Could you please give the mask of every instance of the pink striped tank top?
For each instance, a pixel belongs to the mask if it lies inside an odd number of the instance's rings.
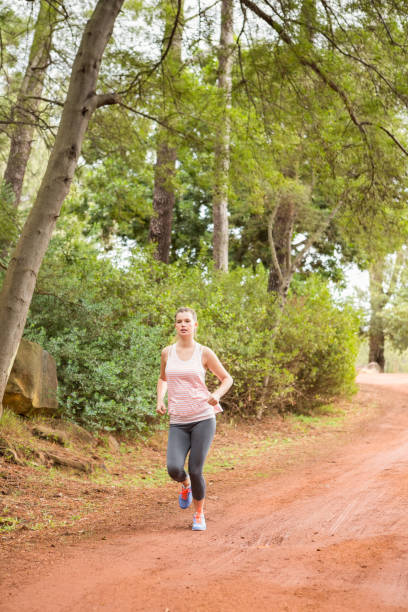
[[[199,421],[207,419],[222,411],[221,405],[212,406],[207,401],[210,394],[205,383],[205,370],[202,364],[202,347],[196,341],[192,357],[188,360],[182,360],[178,357],[175,344],[171,345],[168,352],[167,361],[165,370],[167,382],[168,402],[168,411],[170,418],[170,424],[181,424]]]

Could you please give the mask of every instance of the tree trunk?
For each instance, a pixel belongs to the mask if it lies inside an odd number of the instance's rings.
[[[228,271],[228,192],[230,157],[230,118],[233,56],[233,0],[222,0],[221,11],[221,30],[219,52],[219,71],[218,84],[222,101],[222,111],[216,136],[214,168],[213,222],[214,227],[213,234],[213,252],[215,267],[222,271]]]
[[[268,280],[268,292],[274,292],[285,300],[290,284],[293,275],[291,250],[292,246],[293,229],[294,225],[296,212],[294,203],[290,200],[284,200],[279,204],[274,216],[273,224],[273,228],[269,228],[272,234],[270,238],[274,243],[269,245],[275,254],[272,254]]]
[[[72,69],[68,91],[53,149],[35,202],[27,219],[6,273],[0,296],[0,403],[2,402],[9,372],[20,341],[22,336],[38,273],[61,209],[62,204],[69,190],[90,118],[95,109],[105,104],[114,103],[117,99],[112,95],[99,95],[95,94],[101,60],[116,19],[124,0],[99,0],[93,13],[85,28],[80,45]]]
[[[174,183],[173,182],[176,170],[175,164],[177,156],[177,151],[175,147],[171,147],[166,140],[166,135],[164,133],[164,140],[158,144],[154,178],[154,193],[153,202],[154,214],[151,219],[150,223],[149,238],[151,242],[157,243],[155,255],[156,259],[165,263],[169,262],[171,239],[172,222],[175,197]]]
[[[177,149],[171,142],[171,135],[168,129],[160,127],[158,132],[156,160],[154,175],[153,207],[154,213],[150,221],[149,236],[150,241],[157,244],[155,255],[156,259],[165,263],[169,262],[173,213],[176,195],[174,181],[176,170]],[[165,0],[165,27],[164,46],[171,45],[167,56],[162,65],[163,73],[163,88],[164,104],[162,121],[171,127],[171,120],[167,117],[174,109],[174,104],[172,103],[170,89],[177,88],[177,82],[182,66],[181,52],[183,29],[183,0]],[[173,32],[172,40],[169,39]]]
[[[370,299],[371,312],[369,328],[369,362],[376,362],[380,367],[382,372],[384,372],[385,364],[384,348],[385,340],[385,336],[383,326],[382,312],[388,298],[384,292],[383,284],[384,278],[384,259],[380,259],[371,265],[369,269],[369,277]]]
[[[4,182],[11,186],[14,196],[14,207],[19,206],[25,173],[30,154],[35,122],[40,104],[39,98],[42,94],[44,78],[50,61],[50,54],[53,31],[56,23],[56,12],[48,2],[42,0],[35,27],[33,40],[26,70],[13,112],[13,121],[15,125],[12,133],[8,160],[4,176]]]

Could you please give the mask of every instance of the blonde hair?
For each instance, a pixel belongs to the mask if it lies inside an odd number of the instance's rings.
[[[177,311],[175,315],[175,319],[176,319],[178,314],[182,312],[190,312],[195,322],[197,322],[197,315],[195,311],[192,308],[188,307],[180,307]]]

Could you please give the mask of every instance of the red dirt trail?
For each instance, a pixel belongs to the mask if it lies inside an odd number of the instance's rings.
[[[158,515],[157,523],[125,535],[108,535],[106,540],[87,540],[58,552],[52,563],[45,555],[42,565],[18,577],[18,582],[0,592],[0,611],[5,612],[84,612],[96,611],[197,612],[325,610],[329,611],[387,611],[408,610],[408,375],[359,374],[360,389],[380,408],[377,415],[356,435],[294,468],[253,483],[217,486],[217,497],[208,502],[206,533],[192,532],[188,527],[192,512],[177,510]]]

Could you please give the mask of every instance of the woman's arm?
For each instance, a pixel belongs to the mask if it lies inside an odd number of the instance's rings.
[[[160,374],[157,385],[157,406],[156,411],[160,414],[165,414],[167,410],[166,406],[164,403],[164,399],[167,389],[167,382],[166,378],[165,369],[167,361],[168,347],[166,347],[161,354],[161,365]]]
[[[211,405],[216,405],[222,396],[225,395],[232,385],[233,383],[233,379],[224,367],[218,358],[212,350],[206,347],[203,347],[203,365],[208,369],[219,379],[221,383],[217,389],[211,394],[208,403]]]

